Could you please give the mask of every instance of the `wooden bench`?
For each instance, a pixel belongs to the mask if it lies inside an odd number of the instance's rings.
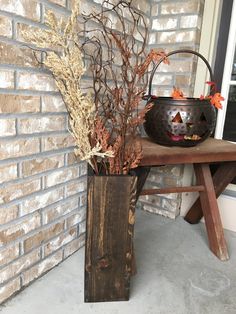
[[[95,177],[88,178],[88,197],[86,243],[85,266],[85,302],[91,302],[129,300],[130,276],[136,272],[134,251],[132,242],[134,218],[135,201],[139,195],[198,191],[200,193],[200,197],[191,208],[185,218],[189,223],[198,223],[204,214],[210,247],[210,248],[221,261],[229,258],[216,198],[221,193],[236,174],[236,145],[221,140],[209,139],[197,146],[191,148],[171,147],[161,146],[152,142],[146,138],[142,138],[143,156],[140,166],[133,171],[138,176],[129,176],[125,178],[133,182],[129,185],[121,176]],[[197,180],[197,185],[189,187],[176,187],[142,190],[151,167],[177,164],[193,164]],[[208,164],[219,162],[220,166],[212,177]],[[137,189],[133,183],[137,181]],[[114,194],[113,182],[116,187]]]
[[[229,183],[233,180],[236,175],[236,145],[227,141],[210,138],[194,147],[167,147],[156,144],[147,138],[142,138],[143,156],[140,167],[140,191],[148,174],[150,167],[166,165],[187,164],[193,164],[197,182],[197,186],[177,187],[142,190],[141,195],[172,193],[183,192],[193,192],[198,191],[200,196],[185,216],[185,220],[191,223],[198,223],[203,216],[204,216],[208,237],[210,249],[219,259],[223,261],[229,258],[226,242],[224,236],[219,210],[216,199],[224,190]],[[212,163],[221,163],[212,177],[209,166]]]

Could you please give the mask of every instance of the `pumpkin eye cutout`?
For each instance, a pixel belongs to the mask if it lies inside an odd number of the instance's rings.
[[[182,117],[181,116],[179,112],[178,112],[172,120],[172,122],[177,123],[183,123]]]
[[[202,112],[200,117],[200,121],[203,122],[207,122],[207,120],[204,113]]]

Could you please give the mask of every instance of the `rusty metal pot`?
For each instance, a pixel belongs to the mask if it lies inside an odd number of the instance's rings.
[[[155,142],[162,145],[171,146],[182,146],[186,147],[190,146],[194,146],[208,138],[212,133],[214,129],[216,121],[216,112],[214,106],[212,106],[209,100],[196,98],[176,99],[169,97],[156,97],[151,94],[153,75],[160,64],[166,58],[162,58],[155,66],[151,74],[149,84],[149,91],[145,99],[147,99],[147,104],[153,103],[153,107],[146,114],[144,128],[148,136]],[[166,57],[167,57],[177,53],[191,53],[196,55],[204,61],[210,73],[211,82],[213,79],[213,74],[210,66],[206,59],[199,53],[191,50],[178,50],[168,53]]]

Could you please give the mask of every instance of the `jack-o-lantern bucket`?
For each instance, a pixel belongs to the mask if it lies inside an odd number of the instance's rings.
[[[153,141],[162,145],[173,146],[182,146],[186,147],[190,146],[194,146],[208,138],[212,133],[214,129],[216,120],[216,112],[214,107],[211,103],[209,99],[192,98],[176,99],[169,97],[156,97],[151,94],[152,84],[153,77],[158,66],[169,56],[178,53],[191,53],[196,55],[204,61],[210,73],[211,80],[213,83],[213,76],[211,68],[206,59],[200,54],[191,50],[177,50],[172,52],[171,52],[161,59],[155,66],[151,74],[149,84],[149,91],[148,96],[144,96],[148,99],[147,105],[151,103],[153,104],[152,108],[146,113],[144,127],[147,134]]]

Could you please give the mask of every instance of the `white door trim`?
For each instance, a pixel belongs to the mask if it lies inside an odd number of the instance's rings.
[[[207,60],[212,65],[215,58],[216,46],[220,21],[220,15],[222,4],[222,0],[205,0],[203,18],[201,30],[201,36],[199,49],[199,53],[203,55]],[[209,80],[209,73],[207,69],[205,64],[199,60],[196,73],[196,77],[194,91],[194,97],[200,97],[200,95],[209,93],[209,87],[204,83]]]
[[[236,81],[232,81],[231,78],[232,69],[236,44],[236,0],[234,0],[232,10],[229,34],[227,47],[226,54],[222,84],[221,93],[222,95],[225,99],[223,103],[223,109],[218,111],[218,113],[215,134],[215,138],[220,139],[222,138],[223,134],[225,120],[227,108],[228,97],[230,85],[236,85]]]

